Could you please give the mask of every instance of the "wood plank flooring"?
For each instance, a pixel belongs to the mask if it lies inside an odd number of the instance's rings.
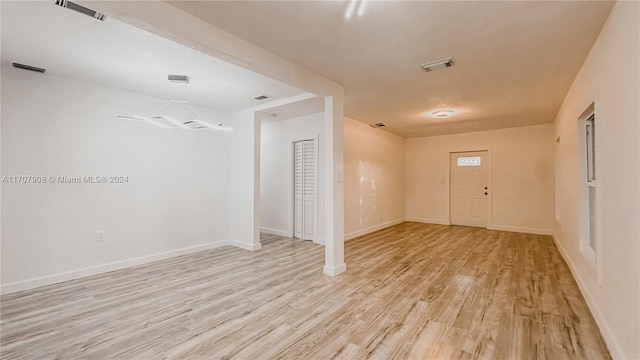
[[[345,249],[347,272],[335,278],[322,275],[324,248],[316,244],[264,234],[262,250],[254,252],[226,247],[4,296],[0,307],[2,359],[384,359],[610,359],[599,331],[567,267],[549,236],[542,236],[407,222],[346,242]]]

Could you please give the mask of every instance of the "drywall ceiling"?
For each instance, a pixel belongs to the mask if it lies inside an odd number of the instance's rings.
[[[313,97],[308,99],[270,108],[259,112],[264,115],[262,119],[262,124],[267,123],[284,120],[324,112],[324,97]]]
[[[3,66],[9,66],[14,61],[48,69],[45,75],[58,75],[164,98],[184,96],[184,88],[175,88],[173,96],[171,85],[167,79],[167,74],[182,74],[190,76],[190,83],[187,87],[187,99],[190,103],[225,112],[233,112],[304,93],[298,89],[215,58],[151,33],[142,30],[109,17],[103,22],[55,5],[52,1],[1,1],[1,55]],[[274,98],[262,101],[253,100],[254,95],[267,94]]]
[[[413,137],[532,125],[552,122],[557,111],[612,7],[614,2],[579,1],[368,1],[363,16],[347,20],[344,15],[349,1],[170,1],[173,5],[222,29],[343,85],[345,92],[345,115],[367,123],[386,122],[387,130],[405,137]],[[451,68],[430,73],[423,72],[418,65],[452,56],[455,65]],[[448,119],[433,119],[424,114],[441,108],[456,108],[460,113]]]

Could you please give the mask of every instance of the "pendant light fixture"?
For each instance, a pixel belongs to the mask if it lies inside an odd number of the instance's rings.
[[[231,131],[232,129],[228,127],[224,127],[221,123],[211,123],[203,120],[199,113],[186,101],[186,86],[189,82],[188,76],[184,75],[169,75],[167,79],[171,82],[172,88],[172,99],[149,116],[134,115],[128,116],[117,116],[120,118],[130,120],[143,121],[156,126],[166,128],[182,128],[194,130],[198,130],[205,129]],[[182,85],[183,91],[183,99],[176,99],[175,88]]]

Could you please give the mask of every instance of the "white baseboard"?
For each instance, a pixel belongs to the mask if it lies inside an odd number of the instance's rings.
[[[630,357],[626,356],[620,345],[613,334],[609,325],[584,280],[578,271],[575,265],[562,244],[557,238],[555,233],[552,233],[552,237],[555,244],[568,266],[596,322],[608,347],[613,359],[630,359]]]
[[[342,264],[334,267],[326,266],[328,265],[323,266],[323,273],[330,276],[334,277],[343,272],[346,271],[346,265],[347,264],[343,263]]]
[[[449,220],[423,218],[408,217],[404,220],[412,222],[427,223],[432,224],[447,225],[451,225]]]
[[[235,240],[229,240],[229,245],[237,247],[246,250],[254,251],[258,250],[262,248],[262,244],[260,243],[255,243],[251,244],[242,242]]]
[[[260,227],[260,232],[275,235],[285,237],[292,237],[292,234],[289,232],[281,230],[269,228],[267,227]]]
[[[0,288],[0,293],[5,294],[16,292],[53,284],[108,272],[175,257],[229,245],[238,246],[230,240],[224,240],[206,244],[189,247],[125,260],[104,264],[56,274],[3,285]]]
[[[486,229],[492,230],[496,230],[503,231],[524,233],[544,235],[552,235],[552,231],[547,229],[530,228],[509,226],[497,225],[489,225]],[[451,225],[450,221],[448,220],[437,219],[423,218],[407,217],[405,221],[416,222],[433,224],[446,225]]]
[[[290,238],[294,237],[293,236],[290,232],[285,231],[266,227],[260,227],[260,232],[263,233],[275,235]],[[325,242],[324,238],[318,238],[312,241],[314,242],[314,243],[323,245],[326,243]]]
[[[542,235],[547,235],[551,236],[553,234],[552,230],[548,229],[531,228],[510,226],[496,225],[495,224],[487,226],[487,230],[495,230],[511,232],[524,233]]]
[[[376,225],[363,229],[345,234],[344,239],[345,241],[376,231],[404,222],[406,220],[403,218],[402,218]]]

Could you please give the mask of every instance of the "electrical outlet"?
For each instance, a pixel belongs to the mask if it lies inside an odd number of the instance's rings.
[[[383,215],[380,215],[379,220],[379,222],[383,222],[384,220],[384,219]]]
[[[105,235],[104,231],[97,231],[96,241],[97,243],[101,243],[105,241]]]

